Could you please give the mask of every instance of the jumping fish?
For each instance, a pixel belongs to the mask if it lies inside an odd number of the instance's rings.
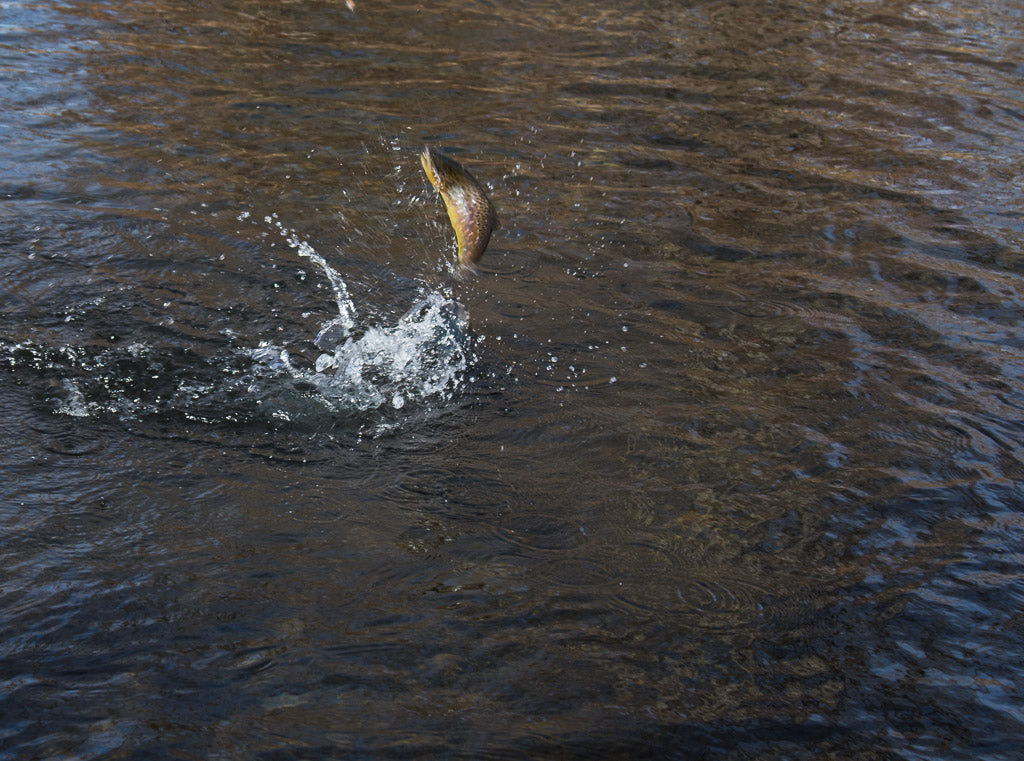
[[[420,157],[423,168],[431,184],[439,193],[444,202],[449,219],[457,237],[459,266],[464,270],[472,270],[474,265],[482,256],[488,244],[493,230],[499,226],[495,209],[480,184],[459,163],[437,150],[426,146]]]

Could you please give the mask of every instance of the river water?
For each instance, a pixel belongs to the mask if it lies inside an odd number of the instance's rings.
[[[1024,756],[1024,212],[1024,5],[1018,2],[744,0],[508,3],[291,0],[5,0],[0,3],[0,516],[0,759],[1012,759]],[[476,278],[455,277],[453,233],[417,159],[424,144],[449,151],[487,186],[502,221]]]

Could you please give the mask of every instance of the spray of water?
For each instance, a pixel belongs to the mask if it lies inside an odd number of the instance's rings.
[[[302,368],[292,358],[287,349],[265,342],[251,352],[259,379],[275,378],[289,382],[279,388],[299,389],[302,400],[342,413],[392,410],[448,402],[459,390],[473,358],[464,310],[449,294],[439,291],[423,291],[419,300],[393,325],[370,326],[358,334],[358,314],[343,277],[307,242],[270,215],[263,221],[276,229],[295,252],[320,267],[331,287],[338,314],[321,327],[313,343],[321,350],[312,367]],[[276,393],[266,403],[276,407],[276,417],[290,417],[303,412],[294,395]]]
[[[271,216],[264,219],[298,255],[317,265],[329,284],[336,311],[323,325],[309,327],[320,356],[292,356],[286,347],[264,341],[255,347],[224,346],[224,350],[205,357],[188,346],[155,346],[142,341],[104,346],[49,345],[31,340],[0,341],[0,368],[34,372],[57,413],[78,418],[112,415],[127,420],[169,414],[204,423],[244,422],[256,420],[332,426],[357,417],[360,431],[384,432],[401,426],[410,415],[440,409],[457,396],[475,359],[464,310],[446,290],[422,286],[412,307],[395,322],[377,325],[359,315],[344,277],[307,242]]]

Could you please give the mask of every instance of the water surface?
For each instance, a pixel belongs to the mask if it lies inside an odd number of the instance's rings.
[[[0,511],[0,759],[331,759],[335,758],[1012,759],[1023,754],[1024,375],[1022,7],[1017,3],[879,2],[390,3],[193,1],[0,2]],[[454,277],[452,232],[417,160],[426,144],[445,148],[488,186],[502,222],[477,278]]]

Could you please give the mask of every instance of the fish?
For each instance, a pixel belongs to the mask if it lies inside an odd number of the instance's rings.
[[[441,196],[457,240],[457,260],[461,271],[473,271],[489,243],[492,233],[499,225],[496,210],[481,185],[468,171],[452,158],[428,146],[421,153],[421,163],[429,181]]]

